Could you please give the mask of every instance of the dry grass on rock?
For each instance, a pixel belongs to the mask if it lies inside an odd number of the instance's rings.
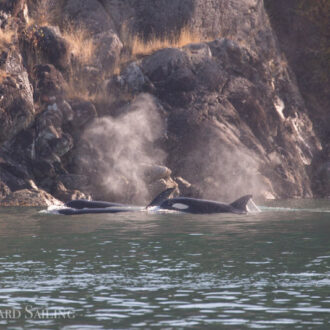
[[[77,27],[69,26],[63,30],[62,33],[63,38],[67,41],[70,47],[71,52],[81,65],[85,65],[90,64],[93,60],[95,53],[96,46],[92,37],[88,31],[83,27]]]
[[[147,40],[144,39],[136,35],[131,37],[128,41],[128,45],[131,50],[132,57],[139,55],[149,55],[158,50],[166,48],[180,48],[186,45],[193,43],[198,43],[204,41],[200,34],[193,31],[187,27],[184,27],[178,35],[169,35],[165,37],[161,38],[154,36]]]

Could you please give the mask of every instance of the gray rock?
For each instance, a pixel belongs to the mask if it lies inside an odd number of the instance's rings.
[[[91,102],[78,99],[69,100],[74,114],[74,117],[72,121],[72,126],[76,129],[80,129],[87,125],[89,123],[96,117],[97,117],[97,113],[95,107]]]
[[[196,85],[196,78],[192,71],[192,66],[189,57],[183,50],[168,48],[159,51],[143,60],[142,65],[142,69],[144,73],[156,87],[167,92],[187,92],[193,90]]]
[[[22,63],[22,59],[19,53],[12,51],[7,53],[4,62],[0,68],[5,72],[4,77],[0,83],[0,146],[4,141],[8,140],[27,127],[32,121],[35,115],[35,111],[33,99],[33,91],[26,71]]]
[[[33,74],[35,89],[36,97],[38,97],[41,101],[52,104],[57,100],[61,100],[61,99],[65,93],[66,87],[66,83],[61,73],[51,64],[47,64],[45,65],[38,65],[34,67]]]
[[[42,207],[46,207],[52,205],[57,205],[59,206],[64,204],[56,199],[51,195],[45,191],[40,189],[41,190],[31,190],[25,189],[23,190],[19,190],[14,192],[10,194],[2,200],[0,202],[0,206],[12,206],[10,207],[17,206]]]
[[[56,198],[64,202],[67,202],[72,200],[81,199],[86,199],[90,200],[91,196],[82,192],[78,190],[74,190],[66,189],[66,188],[61,181],[60,181],[56,183],[55,187],[52,192],[52,195]]]
[[[209,45],[205,43],[193,43],[195,44],[190,44],[182,48],[187,53],[190,58],[191,62],[194,66],[202,64],[206,61],[210,60],[212,58],[212,54]]]
[[[62,70],[68,68],[70,64],[70,58],[69,45],[67,41],[63,38],[58,27],[50,26],[42,26],[37,28],[33,33],[29,42],[32,43],[34,51],[36,52],[36,56],[42,57],[44,62],[53,64],[57,68]]]
[[[117,87],[125,90],[130,93],[135,94],[152,90],[153,88],[149,79],[145,76],[140,67],[136,62],[131,63],[122,71],[120,76],[116,77]]]

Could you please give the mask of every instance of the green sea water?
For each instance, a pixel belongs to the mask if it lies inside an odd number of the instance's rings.
[[[0,208],[0,329],[147,329],[151,328],[172,329],[188,328],[203,329],[243,329],[247,328],[268,329],[330,329],[330,201],[305,200],[301,201],[277,201],[261,207],[262,213],[247,215],[217,214],[213,215],[163,214],[139,212],[135,213],[64,216],[39,213],[35,208]]]

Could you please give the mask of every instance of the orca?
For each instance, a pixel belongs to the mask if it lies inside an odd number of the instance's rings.
[[[133,212],[151,209],[155,207],[161,210],[169,210],[187,213],[200,214],[225,213],[245,214],[248,212],[247,207],[247,203],[252,199],[252,195],[246,195],[229,204],[208,200],[183,197],[169,198],[172,193],[174,192],[175,188],[169,188],[162,192],[154,198],[154,200],[145,207],[132,206],[123,204],[100,201],[74,200],[66,203],[66,208],[57,210],[57,213],[65,215],[91,214],[106,213],[110,213]]]
[[[170,210],[188,213],[199,214],[226,213],[245,214],[248,212],[247,207],[247,203],[252,199],[252,195],[246,195],[229,204],[223,203],[215,201],[200,199],[180,197],[166,199],[161,201],[158,195],[153,202],[148,205],[150,206],[157,206],[161,209]]]
[[[133,212],[140,211],[146,209],[143,207],[123,206],[121,207],[112,207],[92,208],[85,208],[79,209],[69,208],[65,208],[57,210],[58,215],[59,214],[66,215],[70,215],[91,214],[112,213]]]
[[[139,211],[146,210],[149,206],[158,204],[165,199],[168,198],[175,189],[176,188],[169,188],[164,191],[158,195],[156,197],[147,207],[141,207],[109,202],[101,201],[91,201],[84,199],[73,200],[66,203],[65,206],[67,208],[59,209],[56,211],[58,214],[67,215],[91,214],[110,213],[133,212]]]
[[[125,205],[120,203],[116,203],[101,201],[92,201],[84,199],[80,199],[76,200],[72,200],[66,203],[65,206],[68,207],[76,209],[95,208],[101,208],[112,207],[123,206]]]

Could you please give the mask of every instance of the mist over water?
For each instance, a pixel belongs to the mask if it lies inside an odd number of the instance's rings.
[[[121,201],[128,201],[138,203],[144,203],[150,198],[144,177],[145,165],[162,164],[166,156],[165,152],[156,146],[156,141],[162,137],[165,133],[165,127],[159,111],[159,106],[151,95],[145,94],[141,94],[125,109],[125,113],[115,118],[109,116],[96,119],[86,130],[83,135],[83,140],[87,143],[89,148],[86,153],[86,148],[80,152],[80,159],[82,168],[87,169],[93,168],[93,172],[97,183],[101,189],[115,199],[121,196]]]
[[[167,165],[167,153],[159,147],[159,140],[169,134],[173,134],[170,128],[168,133],[166,116],[162,107],[151,94],[140,94],[128,105],[119,110],[123,113],[116,117],[107,116],[96,119],[87,128],[82,136],[82,142],[79,153],[78,162],[82,175],[88,173],[93,189],[93,199],[104,199],[126,203],[133,203],[143,205],[151,199],[149,183],[145,176],[145,165]],[[203,198],[227,202],[231,202],[245,194],[253,194],[254,197],[263,195],[267,191],[272,192],[271,184],[258,172],[261,160],[258,155],[241,146],[237,136],[237,132],[210,124],[206,124],[195,130],[189,131],[189,140],[179,140],[175,133],[172,139],[177,145],[171,145],[172,151],[169,156],[176,161],[171,169],[174,173],[195,184],[200,189]],[[180,125],[179,131],[189,128],[189,124],[183,121]]]
[[[207,159],[203,158],[204,162],[200,165],[202,169],[201,174],[204,178],[202,185],[202,189],[205,196],[218,199],[224,199],[228,202],[233,201],[241,196],[248,194],[252,194],[254,196],[259,196],[267,190],[266,182],[262,180],[262,177],[258,171],[259,164],[247,150],[234,149],[230,150],[224,147],[218,142],[209,143],[204,150],[206,150],[208,155]]]
[[[237,132],[233,132],[231,128],[218,127],[212,122],[206,122],[196,130],[198,136],[195,139],[190,151],[183,162],[185,167],[183,171],[190,174],[188,180],[200,187],[202,191],[203,198],[219,200],[230,202],[246,194],[253,194],[254,197],[263,195],[267,191],[272,192],[271,186],[263,176],[259,173],[259,168],[262,161],[259,155],[243,147],[238,139]],[[188,133],[194,138],[194,131]]]

